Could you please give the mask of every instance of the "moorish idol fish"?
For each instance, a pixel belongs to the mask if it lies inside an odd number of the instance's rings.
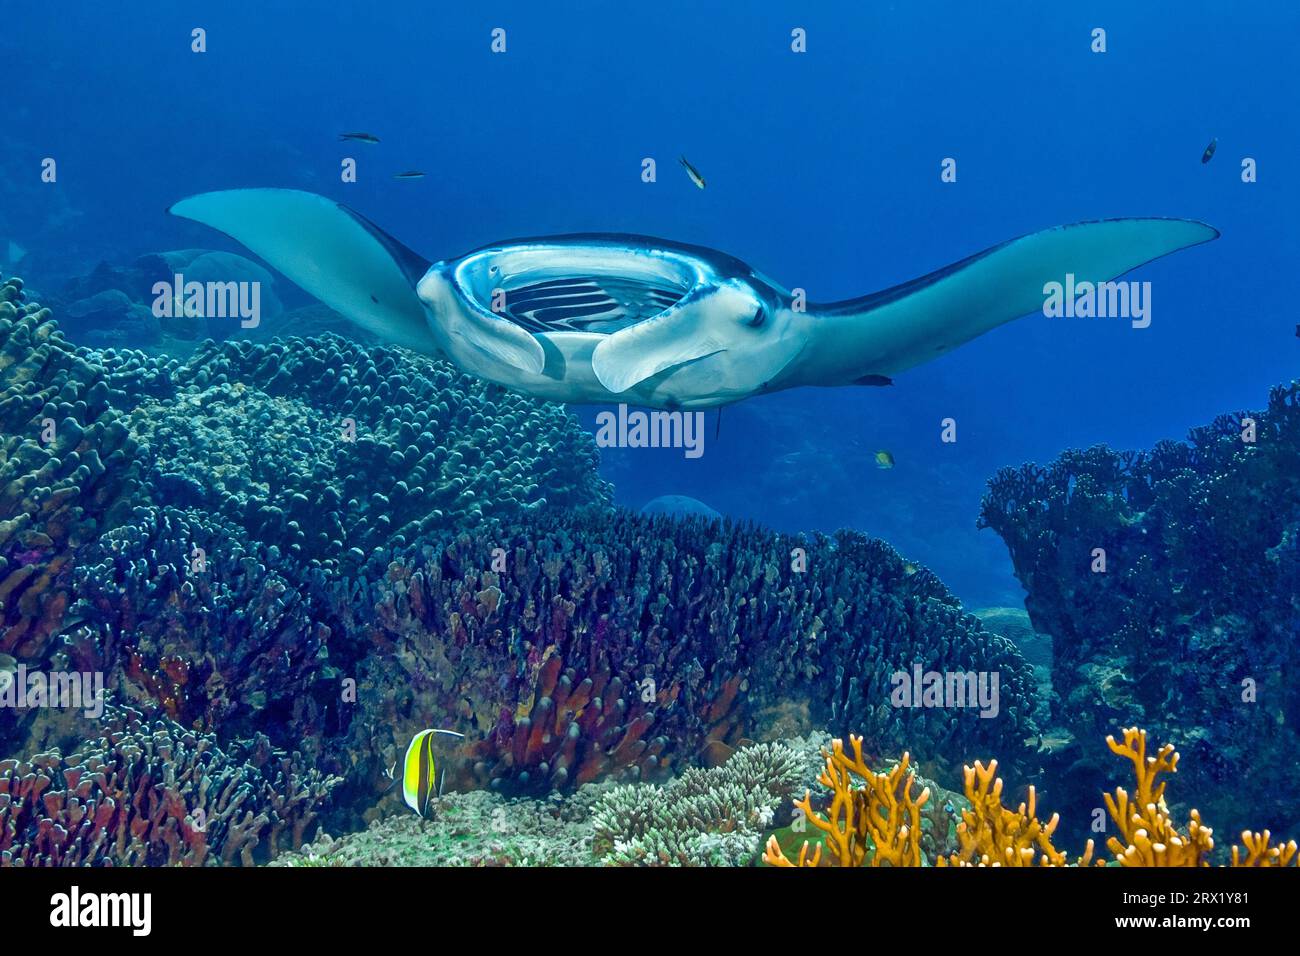
[[[464,734],[442,729],[427,729],[416,734],[408,747],[402,762],[403,771],[401,779],[404,802],[419,815],[425,816],[429,801],[435,796],[441,796],[447,769],[443,768],[441,781],[437,780],[437,769],[433,749],[433,740],[436,735],[445,735],[463,739]]]

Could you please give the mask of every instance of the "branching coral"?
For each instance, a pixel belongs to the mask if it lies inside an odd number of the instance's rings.
[[[324,801],[339,781],[303,767],[299,756],[275,752],[262,735],[222,752],[212,736],[193,734],[166,720],[147,725],[138,712],[110,705],[106,711],[107,734],[64,759],[56,751],[23,761],[0,760],[0,865],[52,866],[253,864],[260,857],[274,857],[280,850],[301,847]]]
[[[168,508],[141,508],[129,523],[102,536],[96,546],[86,549],[73,578],[79,598],[71,613],[80,623],[68,632],[64,654],[74,669],[104,672],[109,687],[127,698],[159,709],[185,726],[243,736],[266,724],[287,728],[289,739],[309,737],[308,728],[324,723],[323,705],[337,700],[337,689],[318,686],[330,675],[328,644],[330,629],[310,602],[311,585],[325,574],[284,556],[276,549],[250,542],[242,529],[210,516]]]
[[[1165,782],[1158,779],[1162,774],[1175,772],[1179,757],[1172,744],[1165,744],[1154,757],[1147,757],[1147,733],[1135,727],[1123,730],[1124,743],[1117,743],[1112,735],[1106,741],[1112,752],[1129,760],[1133,765],[1137,786],[1132,798],[1122,787],[1104,795],[1107,808],[1123,839],[1112,837],[1107,840],[1107,846],[1123,866],[1209,866],[1207,858],[1214,846],[1211,829],[1203,826],[1196,809],[1190,810],[1190,819],[1185,830],[1180,831],[1173,822],[1164,798]]]
[[[813,810],[809,794],[794,804],[825,837],[810,855],[806,841],[795,864],[786,857],[775,836],[770,839],[763,859],[773,866],[868,865],[923,866],[919,836],[920,809],[930,795],[927,788],[914,803],[910,798],[912,775],[907,772],[908,754],[888,773],[873,773],[862,759],[860,738],[852,738],[854,758],[846,757],[841,740],[835,740],[821,781],[833,791],[831,805],[825,817]],[[1165,784],[1160,775],[1175,772],[1179,757],[1171,743],[1161,747],[1155,756],[1147,756],[1146,731],[1126,728],[1122,744],[1108,736],[1109,749],[1132,762],[1137,784],[1132,796],[1121,787],[1103,797],[1120,835],[1106,841],[1118,865],[1144,867],[1207,867],[1214,845],[1211,829],[1204,826],[1194,809],[1185,828],[1175,826],[1164,798]],[[936,867],[1025,866],[1055,867],[1093,865],[1094,844],[1089,840],[1082,855],[1072,860],[1051,842],[1060,820],[1056,813],[1045,823],[1038,819],[1035,787],[1029,787],[1027,799],[1013,811],[1002,805],[1003,783],[994,760],[986,766],[978,761],[964,770],[964,790],[971,809],[963,811],[957,830],[959,850],[934,858]],[[1231,866],[1272,867],[1300,865],[1300,852],[1294,840],[1275,847],[1269,831],[1242,833],[1244,848],[1232,847]],[[865,781],[865,786],[853,787],[853,778]],[[823,861],[823,844],[831,851]]]
[[[806,840],[795,864],[786,857],[775,836],[769,839],[763,859],[771,866],[821,866],[823,845],[829,849],[828,862],[842,867],[865,866],[921,866],[921,811],[931,796],[928,787],[913,797],[914,773],[909,769],[910,755],[906,753],[889,772],[872,772],[863,757],[861,736],[850,736],[854,756],[845,755],[842,739],[834,739],[819,781],[832,791],[832,801],[825,817],[814,811],[808,791],[795,805],[805,819],[825,835],[810,857]],[[853,787],[854,779],[864,782],[861,787]]]
[[[619,787],[602,797],[593,809],[595,851],[603,854],[603,863],[614,865],[735,865],[749,862],[759,849],[762,831],[771,824],[778,806],[789,797],[800,776],[800,754],[784,744],[759,744],[740,750],[718,768],[688,770],[667,786],[648,784]]]
[[[1053,845],[1051,838],[1060,821],[1055,813],[1045,824],[1038,819],[1035,787],[1029,786],[1027,799],[1013,811],[1002,805],[1003,780],[996,777],[997,761],[993,759],[987,767],[978,761],[964,769],[964,790],[972,808],[963,812],[956,831],[960,850],[948,856],[935,859],[936,866],[1068,866],[1067,856]],[[1094,846],[1089,840],[1084,853],[1075,864],[1086,867],[1091,862]]]
[[[70,598],[66,577],[80,549],[129,513],[137,487],[136,445],[124,424],[124,417],[111,403],[115,397],[103,368],[64,341],[47,309],[24,300],[21,280],[10,279],[0,286],[0,651],[30,661],[41,661],[60,627]]]
[[[1300,858],[1297,854],[1298,847],[1296,842],[1292,840],[1280,846],[1271,846],[1271,833],[1267,830],[1260,833],[1245,830],[1242,834],[1242,840],[1246,851],[1243,855],[1241,847],[1234,845],[1232,849],[1232,867],[1284,867],[1292,865],[1300,865]]]
[[[894,747],[910,736],[915,760],[957,761],[962,740],[992,741],[1014,753],[1022,749],[1032,705],[1032,674],[1011,643],[984,633],[929,573],[906,574],[903,560],[885,544],[851,533],[805,541],[745,525],[617,514],[598,518],[545,513],[447,538],[423,539],[367,565],[364,580],[336,589],[330,614],[340,632],[372,645],[359,677],[355,752],[374,751],[374,742],[391,738],[389,764],[415,731],[432,725],[466,732],[462,779],[451,784],[543,792],[609,777],[630,781],[659,778],[707,751],[765,735],[761,720],[789,700],[810,702],[809,724],[839,726],[849,713],[860,716],[872,748]],[[982,720],[971,708],[919,709],[890,706],[890,675],[919,661],[941,670],[1001,674],[1000,717]],[[806,571],[793,571],[787,556],[797,547],[806,550]]]

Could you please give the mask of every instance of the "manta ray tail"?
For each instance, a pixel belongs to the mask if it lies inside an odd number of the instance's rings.
[[[816,308],[817,314],[834,325],[834,334],[825,338],[830,344],[819,356],[822,384],[874,383],[942,354],[1010,320],[1043,309],[1049,283],[1094,283],[1107,282],[1164,255],[1218,238],[1218,231],[1203,223],[1183,219],[1136,218],[1086,222],[1044,230],[999,244],[928,275],[872,295]]]
[[[425,353],[436,354],[438,350],[427,325],[425,310],[414,288],[431,264],[349,208],[319,195],[297,190],[256,188],[204,193],[180,200],[168,212],[212,227],[234,238],[302,288],[349,319],[389,341]]]

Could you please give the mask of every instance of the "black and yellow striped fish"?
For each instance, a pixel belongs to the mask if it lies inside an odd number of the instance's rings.
[[[446,775],[444,767],[441,782],[437,779],[438,768],[435,761],[434,740],[438,734],[461,738],[465,735],[453,731],[438,729],[427,729],[416,734],[408,747],[403,761],[402,790],[405,803],[421,816],[425,815],[430,799],[441,794]]]

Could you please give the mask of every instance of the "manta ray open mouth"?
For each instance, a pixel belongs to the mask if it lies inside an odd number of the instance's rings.
[[[589,276],[548,280],[505,291],[505,309],[501,314],[529,332],[563,331],[611,333],[656,315],[680,301],[684,294],[682,289],[633,280]]]
[[[680,302],[700,280],[699,272],[688,262],[670,253],[648,254],[642,251],[608,250],[597,260],[577,246],[542,241],[506,248],[493,248],[470,256],[456,270],[456,281],[465,297],[531,333],[566,332],[613,333],[657,315]]]

